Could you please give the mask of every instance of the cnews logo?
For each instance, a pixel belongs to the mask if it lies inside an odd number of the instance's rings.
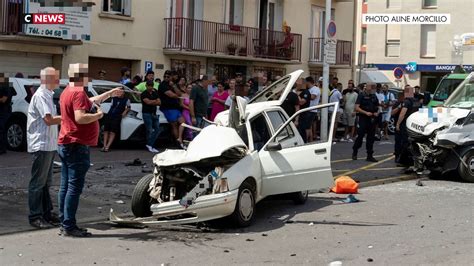
[[[24,14],[22,18],[22,22],[25,24],[65,24],[65,14],[63,13],[36,13],[32,14],[28,13],[29,14]]]

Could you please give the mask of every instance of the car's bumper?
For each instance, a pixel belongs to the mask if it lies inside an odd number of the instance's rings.
[[[201,222],[221,218],[232,214],[236,205],[238,194],[238,189],[228,192],[202,196],[197,198],[194,204],[186,208],[179,204],[179,201],[175,201],[152,205],[150,209],[153,213],[153,217],[138,218],[130,220],[121,219],[114,215],[111,209],[110,221],[119,224],[152,224],[156,225],[163,224],[181,224]]]

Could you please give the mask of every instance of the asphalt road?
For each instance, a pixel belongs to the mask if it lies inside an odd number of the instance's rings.
[[[78,219],[82,222],[104,220],[108,218],[108,211],[111,207],[120,214],[130,212],[130,201],[133,188],[138,181],[147,171],[151,171],[152,159],[152,154],[144,149],[139,149],[132,145],[118,148],[108,153],[102,153],[96,148],[92,148],[91,160],[93,164],[90,169],[86,178],[86,183],[79,208]],[[9,152],[5,155],[1,155],[0,166],[0,213],[5,215],[0,215],[0,235],[28,230],[32,230],[27,221],[28,210],[27,203],[27,190],[30,177],[31,161],[29,153]],[[401,179],[414,177],[401,174],[401,168],[396,167],[392,159],[393,141],[375,142],[375,155],[380,161],[376,163],[369,163],[365,161],[365,144],[359,153],[360,160],[355,161],[351,160],[352,144],[341,142],[334,145],[331,153],[333,173],[335,177],[342,175],[349,175],[364,186],[397,181]],[[52,188],[53,203],[56,203],[56,197],[59,187],[59,168],[57,168],[54,175]],[[124,166],[137,158],[146,165],[142,166]]]
[[[474,185],[448,181],[423,181],[424,186],[417,186],[413,180],[363,188],[357,196],[362,202],[347,204],[342,203],[343,195],[319,193],[312,195],[305,205],[296,206],[287,201],[265,201],[257,206],[257,215],[254,225],[243,229],[199,229],[194,226],[154,227],[143,229],[115,228],[105,223],[87,224],[94,236],[86,239],[75,239],[59,237],[56,229],[19,233],[0,236],[0,265],[28,264],[53,265],[59,264],[102,265],[226,265],[234,264],[279,265],[326,265],[337,261],[345,265],[472,265],[474,258],[472,251],[474,246],[473,208]]]

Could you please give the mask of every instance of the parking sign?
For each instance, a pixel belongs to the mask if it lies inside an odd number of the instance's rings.
[[[147,72],[153,70],[153,62],[149,61],[145,61],[145,72]]]

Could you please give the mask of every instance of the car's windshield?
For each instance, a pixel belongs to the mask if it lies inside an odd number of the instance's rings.
[[[262,102],[279,100],[279,99],[281,95],[284,91],[291,77],[289,75],[277,81],[269,86],[265,88],[260,92],[253,98],[251,99],[249,103],[255,103]]]
[[[140,95],[131,90],[127,88],[126,90],[125,88],[125,96],[129,99],[131,103],[141,103]],[[116,87],[118,86],[110,85],[94,85],[93,83],[93,87],[94,89],[97,93],[99,95]],[[109,99],[105,101],[110,103],[110,99]]]
[[[474,76],[471,76],[471,77],[465,80],[454,92],[448,99],[445,104],[446,107],[455,108],[462,108],[469,109],[474,108]]]
[[[464,79],[448,79],[444,78],[439,84],[432,98],[436,101],[445,101],[458,86],[463,80]]]

